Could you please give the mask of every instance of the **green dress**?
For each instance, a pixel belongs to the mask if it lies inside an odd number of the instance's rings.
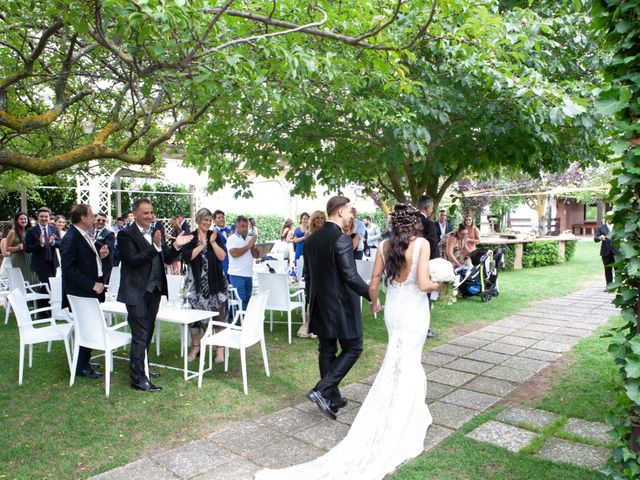
[[[22,250],[20,251],[15,251],[11,253],[11,266],[15,268],[19,268],[22,272],[25,281],[26,281],[30,284],[35,284],[39,283],[38,279],[35,273],[30,270],[30,260],[31,254]],[[20,239],[16,232],[13,242],[11,246],[14,247],[18,246],[22,242],[24,246],[24,240]]]

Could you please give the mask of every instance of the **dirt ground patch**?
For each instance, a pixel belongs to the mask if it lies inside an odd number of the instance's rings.
[[[547,367],[531,378],[523,383],[497,403],[497,406],[504,406],[527,401],[534,401],[543,398],[551,389],[555,380],[568,371],[570,366],[574,360],[571,355],[565,354]]]

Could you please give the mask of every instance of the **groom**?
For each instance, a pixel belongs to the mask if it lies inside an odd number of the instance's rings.
[[[321,379],[307,395],[310,400],[316,403],[323,415],[335,421],[337,411],[348,403],[341,396],[338,385],[356,362],[363,350],[362,324],[359,296],[369,299],[368,286],[357,273],[353,252],[353,241],[342,231],[348,226],[352,216],[350,200],[342,196],[334,196],[327,203],[328,220],[321,229],[317,231],[306,240],[303,247],[305,288],[309,303],[310,331],[319,336],[319,363]],[[380,307],[379,303],[371,307],[373,311],[378,311]],[[338,343],[341,350],[338,355]]]

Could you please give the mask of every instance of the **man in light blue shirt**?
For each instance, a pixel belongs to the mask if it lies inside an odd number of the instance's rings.
[[[364,250],[365,236],[367,232],[366,226],[362,221],[357,218],[357,211],[355,207],[352,207],[352,212],[355,224],[355,232],[358,236],[358,246],[354,253],[354,258],[357,260],[362,260],[364,255]]]

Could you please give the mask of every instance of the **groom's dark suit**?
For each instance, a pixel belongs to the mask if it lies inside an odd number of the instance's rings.
[[[156,250],[155,246],[146,239],[135,221],[118,233],[118,241],[121,263],[121,280],[117,300],[126,304],[128,315],[127,320],[132,330],[132,341],[130,359],[131,374],[132,382],[137,385],[148,382],[144,366],[145,354],[150,344],[161,297],[168,292],[166,276],[164,270],[164,264],[173,262],[180,254],[179,250],[167,246],[163,235],[160,252]]]
[[[614,247],[612,240],[610,238],[611,231],[606,223],[602,223],[596,230],[594,236],[594,242],[601,242],[600,253],[605,271],[605,279],[607,284],[613,282],[613,269],[612,265],[615,261],[615,256],[619,253],[618,249]],[[603,240],[601,240],[601,236],[607,237]]]
[[[305,286],[309,303],[310,330],[319,337],[319,363],[321,379],[314,388],[332,405],[337,405],[342,401],[338,385],[362,353],[362,326],[359,296],[369,299],[368,286],[357,273],[353,252],[353,243],[350,237],[344,234],[339,225],[328,220],[323,227],[305,240],[303,248]],[[341,348],[340,354],[336,356],[338,342]]]

